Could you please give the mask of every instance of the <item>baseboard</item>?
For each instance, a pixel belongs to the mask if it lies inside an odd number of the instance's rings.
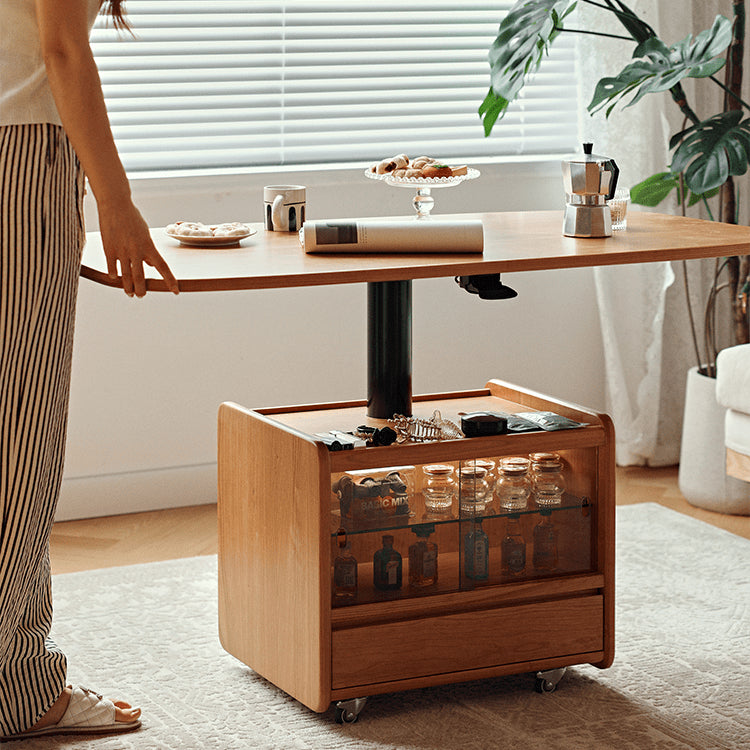
[[[215,503],[217,496],[217,463],[156,470],[84,477],[64,478],[56,515],[56,521],[61,521],[114,515],[179,507]]]

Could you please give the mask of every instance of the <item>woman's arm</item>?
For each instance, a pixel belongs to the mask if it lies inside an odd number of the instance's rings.
[[[64,128],[78,156],[96,199],[109,277],[116,277],[119,262],[125,293],[142,297],[146,292],[143,263],[156,267],[172,292],[178,293],[177,282],[151,240],[147,225],[132,201],[130,187],[113,139],[104,101],[100,80],[90,47],[87,14],[87,0],[35,0],[37,19],[46,69],[50,85]]]

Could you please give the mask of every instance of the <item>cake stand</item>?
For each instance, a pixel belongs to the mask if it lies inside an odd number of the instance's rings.
[[[435,200],[431,193],[432,189],[439,188],[453,187],[465,181],[477,178],[480,174],[477,169],[469,168],[466,174],[448,177],[426,178],[407,178],[395,177],[390,174],[378,174],[365,170],[365,176],[369,178],[382,181],[391,186],[411,189],[417,191],[412,201],[416,212],[415,219],[423,219],[430,218],[430,213],[434,205]]]

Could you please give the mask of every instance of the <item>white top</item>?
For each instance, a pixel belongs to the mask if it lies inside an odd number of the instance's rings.
[[[34,0],[0,0],[0,125],[32,123],[47,123],[62,124],[49,86],[42,54]],[[89,7],[89,28],[93,27],[100,5],[100,0],[87,0]]]

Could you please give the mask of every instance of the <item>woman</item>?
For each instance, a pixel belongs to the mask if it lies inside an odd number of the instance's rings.
[[[155,267],[175,294],[178,283],[150,240],[147,225],[132,202],[128,182],[114,145],[99,79],[88,40],[101,0],[1,0],[0,17],[0,740],[54,733],[127,731],[140,726],[140,710],[120,701],[114,704],[85,689],[66,687],[66,658],[49,638],[51,618],[49,537],[62,474],[76,295],[82,246],[85,238],[82,217],[83,177],[85,172],[96,200],[108,272],[114,278],[120,272],[127,295],[145,295],[144,263]],[[109,0],[106,7],[118,26],[124,25],[120,0]]]

